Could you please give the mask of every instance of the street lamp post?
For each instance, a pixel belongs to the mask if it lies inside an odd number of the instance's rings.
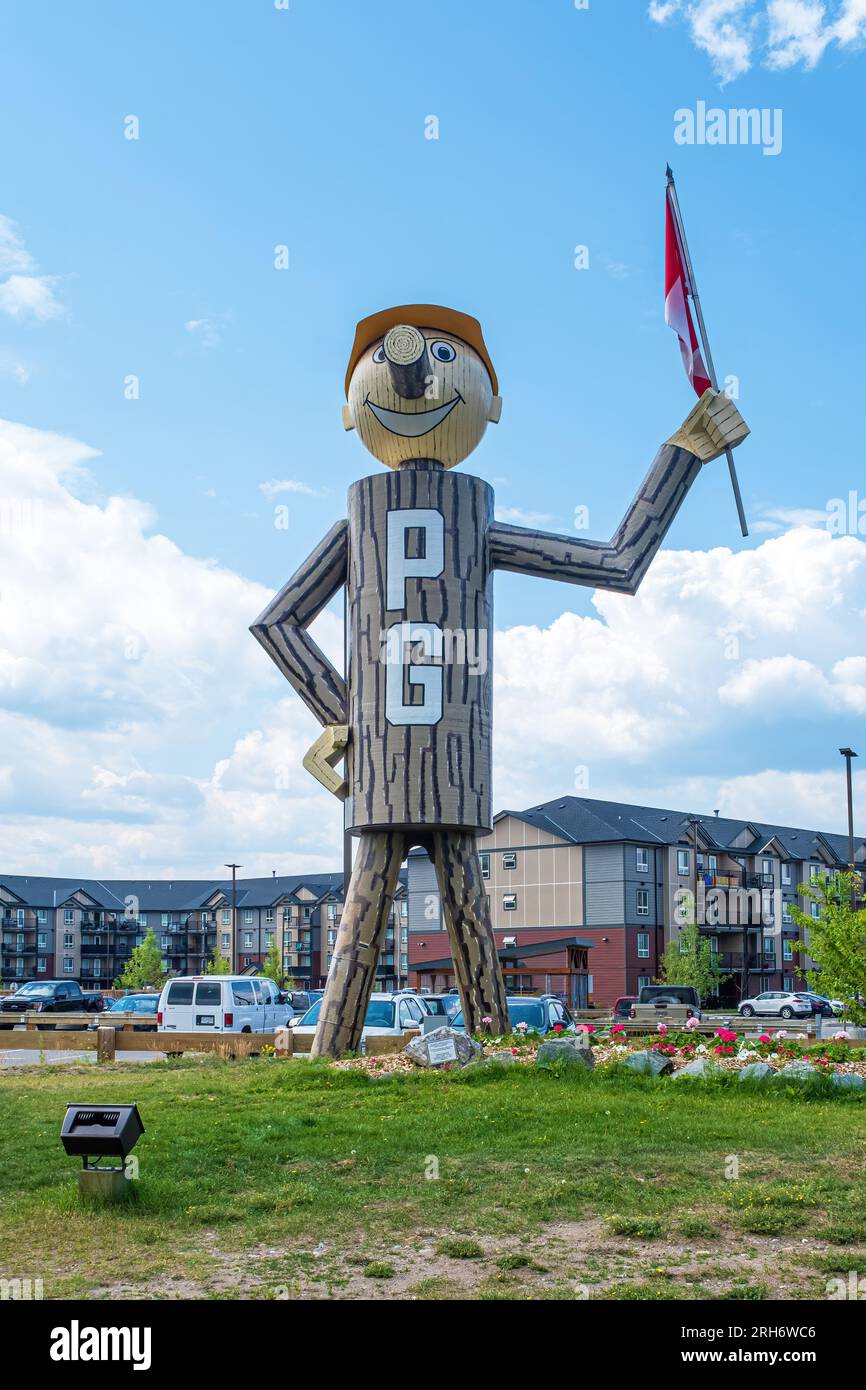
[[[854,831],[853,810],[853,792],[852,759],[859,756],[851,747],[843,747],[839,751],[846,761],[847,803],[849,850],[848,861],[849,869],[852,875],[855,871]],[[852,883],[852,907],[856,905],[856,891]]]
[[[231,900],[232,928],[232,939],[231,946],[230,967],[234,968],[237,955],[237,927],[236,908],[237,904],[236,883],[236,873],[239,868],[244,867],[240,864],[234,863],[228,863],[223,866],[232,870],[232,896]]]

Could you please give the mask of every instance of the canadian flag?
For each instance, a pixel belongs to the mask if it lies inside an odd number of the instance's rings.
[[[712,385],[702,356],[688,300],[690,292],[681,245],[671,201],[671,192],[669,187],[666,196],[665,310],[665,321],[678,335],[685,371],[699,397]]]

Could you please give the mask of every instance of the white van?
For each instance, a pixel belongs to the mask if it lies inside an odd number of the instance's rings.
[[[294,1009],[287,1003],[272,980],[262,977],[225,975],[201,977],[176,977],[165,984],[160,997],[157,1015],[157,1031],[184,1033],[270,1033],[287,1024],[294,1015]]]

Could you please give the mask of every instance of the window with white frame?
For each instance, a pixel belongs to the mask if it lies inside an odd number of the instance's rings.
[[[783,862],[781,868],[781,881],[784,886],[791,886],[792,880],[792,867],[790,862]]]
[[[783,902],[782,913],[782,922],[789,925],[793,920],[791,908],[791,904],[788,902]]]
[[[244,923],[247,925],[252,925],[254,921],[254,915],[253,910],[249,909],[244,909]]]
[[[161,926],[166,928],[169,924],[169,913],[164,911],[161,915]]]
[[[253,945],[253,933],[249,932],[245,932],[243,935],[243,947],[246,949],[251,949]]]
[[[37,949],[47,949],[47,933],[37,933]]]
[[[769,935],[763,935],[763,952],[765,956],[771,956],[775,957],[775,944],[773,936]]]
[[[718,869],[718,857],[715,853],[708,856],[708,862],[709,872],[712,876],[716,876]]]
[[[63,943],[64,949],[72,949],[74,946],[74,934],[70,933],[64,933]]]
[[[37,960],[37,973],[46,973],[47,967],[47,960],[43,957],[39,957]]]
[[[783,989],[787,992],[792,992],[794,984],[793,975],[785,975],[783,978]]]
[[[266,947],[269,951],[273,947],[275,936],[274,931],[267,931],[265,934],[265,941]]]
[[[335,921],[337,916],[337,903],[329,903],[327,906],[327,918],[331,921]]]
[[[649,853],[647,849],[638,847],[636,850],[636,870],[640,873],[646,873],[649,869]]]
[[[74,923],[74,910],[69,908],[64,908],[64,926],[72,926]]]
[[[716,955],[719,953],[719,944],[718,937],[713,934],[710,938],[710,950],[711,954]]]
[[[637,915],[649,915],[649,891],[646,889],[638,889],[636,895],[636,909]]]
[[[517,866],[517,852],[509,851],[502,854],[502,866],[503,870],[514,870]]]
[[[305,906],[303,909],[303,920],[306,922],[310,921],[311,917],[312,910],[310,906]]]
[[[274,908],[267,908],[265,914],[265,920],[266,924],[272,924],[274,921]]]
[[[163,934],[160,938],[160,949],[164,951],[168,951],[170,946],[170,936]]]
[[[820,916],[820,907],[819,903],[814,901],[810,903],[811,916],[816,919]]]
[[[637,988],[639,993],[644,988],[648,987],[651,982],[649,975],[639,975],[637,981]]]
[[[504,894],[502,900],[503,910],[508,911],[516,910],[517,906],[517,894]]]
[[[74,969],[74,960],[70,957],[64,957],[63,964],[63,973],[72,974]]]
[[[790,939],[785,939],[783,942],[783,959],[786,961],[794,961],[794,952],[793,948],[794,944]]]
[[[480,853],[480,859],[482,876],[485,880],[489,878],[490,870],[490,852]]]
[[[649,932],[637,932],[637,958],[648,959],[650,953]]]
[[[762,862],[762,875],[765,880],[773,880],[773,861],[769,858],[764,858]]]
[[[231,909],[227,908],[223,908],[221,911],[221,922],[223,926],[227,926],[231,924]]]
[[[677,854],[677,871],[679,876],[685,876],[689,874],[690,870],[690,851],[687,849],[678,849]]]
[[[221,933],[221,949],[226,950],[230,948],[230,933]]]
[[[39,908],[36,912],[37,923],[42,924],[47,923],[47,910]]]

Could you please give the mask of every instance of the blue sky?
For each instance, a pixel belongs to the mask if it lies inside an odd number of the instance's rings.
[[[589,506],[591,537],[609,537],[657,449],[694,403],[662,307],[664,166],[673,163],[720,376],[735,372],[752,436],[737,454],[747,513],[759,529],[742,542],[724,464],[706,469],[667,539],[668,551],[697,553],[702,585],[769,584],[768,609],[799,582],[792,521],[817,521],[831,498],[862,488],[862,54],[857,27],[830,31],[847,7],[831,4],[804,52],[786,48],[772,0],[729,0],[721,27],[707,37],[705,0],[649,6],[644,0],[563,0],[407,5],[401,0],[292,0],[286,13],[270,3],[88,4],[86,25],[74,6],[13,4],[6,9],[0,67],[1,213],[13,223],[26,274],[45,281],[43,310],[0,313],[0,416],[28,427],[37,454],[46,431],[98,450],[70,494],[102,514],[116,496],[152,510],[123,524],[240,577],[238,611],[280,585],[343,509],[347,484],[378,466],[341,427],[342,377],[356,319],[377,308],[409,300],[443,301],[480,317],[499,375],[505,411],[469,465],[494,481],[500,507],[567,531],[577,505]],[[769,639],[754,602],[741,659],[790,663],[762,674],[761,699],[740,683],[697,739],[667,734],[656,759],[636,741],[625,762],[596,750],[594,725],[577,727],[567,766],[595,761],[594,790],[651,797],[682,787],[703,798],[728,778],[831,775],[837,743],[857,740],[863,716],[860,667],[836,668],[864,652],[862,538],[829,559],[813,539],[808,553],[833,572],[795,596]],[[284,693],[239,620],[236,636],[245,683],[179,748],[161,737],[163,706],[138,747],[152,682],[135,680],[136,717],[109,757],[89,746],[76,777],[107,761],[119,778],[126,739],[142,776],[194,778],[197,795],[238,739],[275,725],[267,711]],[[583,639],[609,620],[586,591],[504,575],[497,579],[497,626],[549,629],[564,612],[582,620],[566,640],[572,705],[582,690]],[[698,103],[783,110],[783,151],[674,144],[674,112]],[[36,815],[54,846],[89,845],[73,780],[58,804],[11,771],[9,813]],[[571,789],[549,754],[500,775],[503,794],[539,798]],[[138,807],[102,806],[107,861],[120,853],[107,828],[118,819],[156,826],[167,787],[156,782]],[[683,580],[672,577],[634,641],[651,651],[677,643],[666,624]],[[76,596],[73,565],[64,578],[65,601],[84,631],[104,627],[92,585]],[[656,688],[671,725],[693,718],[676,670]],[[746,571],[714,548],[756,552],[773,541],[793,548]],[[94,731],[110,740],[114,674],[103,691]],[[43,718],[33,690],[9,704],[15,719]],[[839,621],[835,639],[814,649],[828,604]],[[183,627],[183,579],[163,619]],[[103,586],[112,590],[119,561],[106,546]],[[289,530],[274,528],[274,501],[290,505]],[[182,862],[207,867],[210,849],[191,847]],[[590,270],[574,270],[575,245],[590,247]],[[274,270],[275,245],[289,246],[290,269]],[[290,481],[295,491],[265,496],[261,483]],[[128,374],[140,378],[140,399],[123,398]],[[124,139],[126,116],[140,118],[140,139]],[[312,804],[330,827],[333,807],[313,794]],[[167,862],[155,831],[147,863]],[[209,689],[241,681],[223,666]],[[439,139],[423,138],[427,116],[439,117]],[[51,728],[70,723],[58,698]],[[703,627],[718,630],[719,614],[706,607]],[[604,704],[601,674],[587,697]],[[298,723],[298,748],[316,728]]]

